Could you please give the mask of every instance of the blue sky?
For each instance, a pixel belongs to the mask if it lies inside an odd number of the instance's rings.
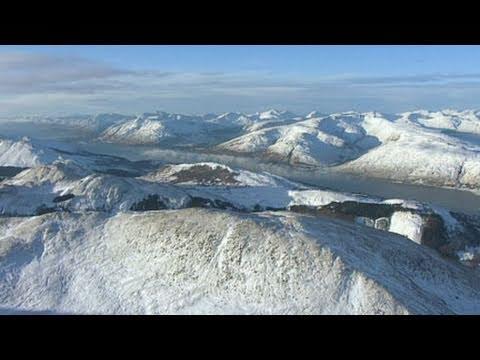
[[[326,112],[357,110],[361,111],[372,110],[394,112],[423,108],[429,109],[450,108],[480,108],[480,46],[261,46],[0,46],[0,115],[58,114],[107,112],[138,113],[157,110],[188,113],[235,111],[253,112],[273,107],[300,112],[315,110]]]

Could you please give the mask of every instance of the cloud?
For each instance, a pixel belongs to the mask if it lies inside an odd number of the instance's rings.
[[[311,78],[286,76],[260,71],[246,71],[235,73],[213,72],[171,72],[160,69],[132,70],[119,68],[107,63],[69,56],[64,57],[18,52],[0,52],[0,115],[24,115],[34,113],[54,114],[79,112],[88,113],[106,111],[136,113],[160,109],[188,113],[220,112],[233,110],[251,112],[272,106],[299,112],[305,112],[315,109],[324,111],[371,110],[394,112],[417,108],[460,107],[477,107],[480,96],[480,74],[416,74],[404,76],[360,76],[353,74],[333,74],[329,76]]]
[[[44,91],[85,92],[88,85],[94,85],[96,87],[100,85],[99,80],[107,80],[132,73],[128,70],[118,69],[106,64],[75,57],[57,57],[39,54],[17,53],[0,53],[0,93],[15,94],[23,94]],[[104,85],[103,89],[109,86]]]
[[[431,74],[419,74],[413,75],[391,76],[380,76],[358,77],[352,76],[341,79],[337,79],[337,83],[348,83],[354,85],[415,85],[428,84],[449,83],[453,81],[471,81],[480,82],[480,73],[476,74],[472,73],[468,74],[453,74],[433,73]]]

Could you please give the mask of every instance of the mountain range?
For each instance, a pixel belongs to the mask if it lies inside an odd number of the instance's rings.
[[[215,162],[177,163],[144,159],[138,161],[84,150],[78,143],[114,143],[120,146],[174,149],[187,147],[191,151],[249,157],[263,161],[284,164],[301,171],[322,168],[333,172],[478,191],[480,112],[447,110],[438,112],[417,111],[395,115],[349,112],[327,115],[315,111],[302,117],[286,111],[271,110],[253,114],[230,113],[195,116],[160,112],[134,116],[114,114],[87,116],[22,118],[17,123],[78,130],[82,137],[68,142],[22,137],[0,137],[0,313],[118,314],[480,314],[480,215],[458,212],[426,202],[339,191],[294,181],[266,171],[252,171]]]
[[[158,112],[133,116],[114,114],[103,114],[90,117],[86,116],[53,118],[28,118],[23,121],[82,129],[88,132],[88,138],[98,142],[149,146],[167,149],[188,148],[214,154],[227,154],[252,158],[304,168],[327,168],[331,171],[410,183],[478,190],[478,178],[480,174],[480,112],[472,110],[459,111],[447,110],[433,112],[422,110],[393,115],[381,114],[377,112],[347,112],[328,115],[315,111],[303,116],[273,109],[253,114],[234,113],[197,115],[187,115]],[[6,160],[0,156],[0,163],[7,164]],[[15,162],[11,155],[6,154],[11,160]]]

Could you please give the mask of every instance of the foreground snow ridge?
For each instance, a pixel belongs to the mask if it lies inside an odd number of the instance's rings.
[[[284,213],[243,214],[207,209],[184,209],[138,213],[120,213],[111,217],[101,213],[58,213],[28,218],[1,218],[0,307],[25,311],[51,311],[60,313],[169,314],[462,314],[480,312],[480,280],[467,269],[443,260],[431,250],[393,234],[383,233],[357,225]]]

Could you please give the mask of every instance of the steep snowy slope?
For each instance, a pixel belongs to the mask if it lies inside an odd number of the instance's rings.
[[[417,182],[431,185],[464,187],[472,189],[479,189],[480,167],[480,146],[468,145],[457,139],[444,134],[437,130],[426,129],[410,122],[406,122],[401,119],[397,121],[391,121],[374,114],[366,114],[362,125],[368,134],[377,138],[382,143],[359,158],[340,166],[338,170],[407,182]]]
[[[400,114],[399,122],[410,122],[427,128],[436,129],[450,130],[467,133],[476,134],[480,134],[480,112],[471,110],[457,111],[459,110],[445,110],[434,112],[423,110],[417,110],[419,111],[407,112]]]
[[[40,166],[23,171],[14,177],[3,181],[0,185],[0,214],[9,215],[33,215],[57,211],[103,211],[107,212],[137,208],[145,210],[149,207],[157,208],[170,208],[185,207],[190,198],[184,191],[168,184],[150,182],[140,179],[91,172],[72,161],[56,162],[51,165]]]
[[[321,117],[315,117],[318,113],[314,112],[308,115],[307,119],[256,130],[218,145],[216,150],[237,154],[256,156],[269,160],[284,162],[292,165],[329,166],[332,170],[411,183],[421,183],[438,186],[458,187],[479,190],[478,180],[480,175],[480,138],[473,138],[479,134],[480,121],[474,111],[457,112],[449,111],[434,113],[419,111],[395,116],[386,116],[375,112],[367,113],[348,112]]]
[[[269,110],[249,115],[249,117],[253,121],[248,125],[243,128],[243,133],[246,133],[268,128],[275,126],[285,125],[300,121],[304,118],[288,111],[280,111],[276,109],[271,109]]]
[[[59,157],[59,153],[46,147],[36,146],[28,138],[24,138],[18,141],[0,138],[0,166],[31,167],[55,161]]]
[[[429,249],[418,245],[399,236],[333,220],[294,215],[289,213],[265,213],[249,215],[217,210],[187,209],[183,210],[119,214],[110,218],[102,213],[64,214],[59,213],[27,218],[0,218],[0,308],[67,313],[161,314],[201,313],[218,314],[463,314],[480,313],[480,278],[472,271],[444,260]]]
[[[229,121],[221,122],[216,120],[209,115],[205,116],[195,116],[175,114],[163,112],[147,113],[134,119],[117,124],[108,128],[101,134],[99,139],[106,142],[130,144],[159,144],[172,146],[209,144],[213,141],[218,141],[214,138],[220,136],[221,139],[226,136],[230,136],[230,132],[234,130],[236,126],[235,122]],[[226,131],[225,136],[220,132]]]
[[[443,255],[458,260],[467,265],[477,267],[480,263],[480,229],[480,218],[450,212],[442,208],[423,203],[398,199],[385,199],[308,187],[268,173],[256,173],[213,163],[199,163],[195,164],[168,165],[143,177],[149,181],[168,182],[179,186],[191,196],[203,199],[219,200],[223,206],[229,203],[229,208],[246,211],[272,209],[287,209],[294,212],[307,213],[319,216],[327,216],[361,224],[381,230],[398,233],[418,243],[434,248]]]
[[[377,139],[368,135],[362,127],[363,115],[355,113],[343,113],[321,118],[311,118],[301,121],[297,121],[291,124],[277,126],[255,131],[219,145],[217,148],[236,153],[260,155],[265,158],[285,162],[294,165],[313,165],[313,166],[338,164],[357,157],[379,144]]]
[[[108,155],[96,154],[80,150],[73,144],[68,144],[59,142],[39,140],[33,140],[25,137],[20,140],[4,139],[0,139],[0,169],[5,168],[12,167],[21,169],[53,164],[57,162],[72,162],[92,172],[111,173],[124,176],[138,176],[152,169],[156,162],[142,161],[134,162],[120,157]],[[3,177],[0,171],[0,177]]]
[[[165,146],[209,145],[217,144],[247,132],[284,123],[290,123],[299,119],[292,113],[285,111],[271,110],[253,114],[247,114],[230,112],[220,115],[210,114],[197,116],[167,113],[166,112],[146,113],[136,118],[115,124],[108,128],[100,135],[99,140],[113,143],[136,144],[157,144]]]

